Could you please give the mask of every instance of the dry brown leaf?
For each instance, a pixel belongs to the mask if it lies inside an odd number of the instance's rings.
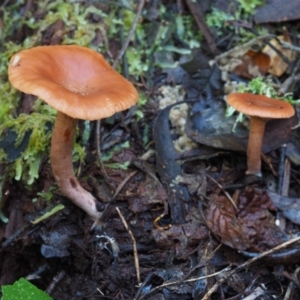
[[[288,67],[288,66],[278,54],[278,53],[273,50],[269,45],[267,45],[263,48],[262,52],[270,57],[270,66],[268,70],[268,73],[278,77],[282,76],[286,71]],[[277,39],[279,40],[273,39],[269,40],[271,44],[291,62],[294,58],[294,52],[288,49],[283,49],[278,40],[282,41],[290,43],[291,42],[290,38],[287,34],[283,34],[285,35],[277,36]]]
[[[281,232],[279,228],[275,224],[275,219],[269,210],[276,210],[269,197],[265,191],[261,191],[257,189],[249,188],[240,196],[238,209],[236,212],[225,196],[214,195],[206,212],[207,223],[212,231],[221,238],[222,242],[227,245],[238,250],[243,250],[248,249],[252,251],[261,251],[269,249],[287,240],[287,235]]]
[[[241,58],[241,64],[240,64],[234,69],[234,73],[239,76],[250,79],[254,78],[258,76],[264,76],[267,72],[270,66],[270,57],[266,54],[260,51],[255,51],[251,49],[249,49]]]
[[[226,197],[222,196],[214,195],[212,199],[206,212],[206,217],[208,225],[214,234],[218,235],[221,239],[223,243],[233,248],[240,250],[244,250],[250,247],[247,239],[243,234],[243,230],[240,224],[235,215],[235,210]]]
[[[263,251],[272,248],[277,245],[286,241],[287,237],[275,224],[275,216],[269,211],[271,210],[275,211],[276,209],[266,192],[258,189],[248,188],[244,192],[240,197],[240,202],[237,213],[237,218],[242,227],[243,233],[248,239],[249,243],[252,245],[252,249],[256,251]]]
[[[253,58],[256,54],[262,52],[257,52],[253,49],[262,49],[265,44],[265,39],[271,38],[270,34],[269,35],[261,36],[246,43],[241,45],[239,45],[220,55],[215,58],[215,62],[218,66],[222,72],[222,78],[224,81],[228,81],[228,73],[235,73],[240,71],[239,75],[244,76],[248,78],[253,78],[258,76],[262,76],[265,68],[264,66],[268,63],[268,59],[265,55],[261,56],[263,57],[263,64],[260,57]]]

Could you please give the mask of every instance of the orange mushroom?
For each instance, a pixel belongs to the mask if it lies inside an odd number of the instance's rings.
[[[102,55],[93,50],[75,45],[65,46],[42,46],[20,51],[11,58],[8,69],[9,80],[15,88],[25,93],[36,95],[58,111],[53,130],[51,144],[51,163],[53,174],[62,193],[80,207],[96,222],[102,214],[97,209],[95,198],[82,187],[75,176],[72,163],[72,151],[75,132],[78,119],[89,120],[95,120],[112,116],[115,113],[126,109],[134,105],[138,99],[138,93],[132,84],[114,70],[105,60]]]
[[[227,103],[233,107],[238,111],[250,116],[250,128],[247,151],[247,174],[261,176],[261,153],[264,131],[266,122],[271,119],[275,119],[288,118],[294,115],[295,111],[292,105],[284,101],[270,98],[262,95],[257,95],[246,93],[233,93],[227,96]]]

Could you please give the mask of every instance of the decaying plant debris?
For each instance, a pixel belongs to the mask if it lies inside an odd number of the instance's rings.
[[[0,251],[0,285],[10,285],[23,276],[54,299],[163,299],[296,299],[300,296],[298,263],[300,259],[299,169],[300,161],[299,126],[299,42],[298,13],[294,1],[285,1],[284,11],[276,9],[280,4],[277,0],[265,2],[260,0],[212,1],[171,0],[155,1],[19,1],[6,0],[0,6],[0,184],[1,198]],[[79,121],[73,152],[73,164],[81,185],[98,199],[97,209],[102,210],[101,227],[94,228],[92,220],[60,194],[52,174],[48,155],[52,128],[56,111],[32,96],[18,93],[8,82],[7,65],[12,55],[25,48],[58,44],[75,44],[97,50],[138,89],[140,99],[134,108],[99,122]],[[267,123],[262,149],[262,177],[245,176],[249,118],[230,111],[225,102],[226,95],[235,91],[261,94],[286,100],[294,105],[297,114],[291,118]],[[268,20],[262,21],[268,6]]]

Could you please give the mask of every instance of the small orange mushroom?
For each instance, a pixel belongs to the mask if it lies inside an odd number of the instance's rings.
[[[72,163],[72,151],[75,132],[78,119],[93,120],[109,117],[118,112],[133,106],[138,101],[138,93],[132,84],[114,70],[105,60],[102,55],[93,50],[75,45],[67,45],[63,46],[42,46],[20,51],[11,58],[8,69],[9,80],[15,88],[25,93],[36,95],[58,111],[53,130],[51,144],[51,165],[54,176],[61,191],[78,206],[82,208],[94,221],[98,220],[102,214],[97,209],[95,198],[82,187],[75,176]]]
[[[261,176],[261,153],[264,131],[266,122],[271,119],[279,119],[292,117],[295,113],[295,111],[292,105],[284,101],[270,98],[266,96],[247,93],[233,93],[227,96],[227,103],[233,107],[238,111],[250,116],[250,128],[247,151],[247,174]]]

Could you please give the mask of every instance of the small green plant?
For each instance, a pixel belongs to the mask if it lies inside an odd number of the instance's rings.
[[[226,25],[226,23],[230,20],[234,20],[234,17],[231,15],[225,12],[214,7],[212,7],[211,10],[211,12],[206,14],[206,22],[209,27],[213,27],[217,29],[217,34],[220,35],[222,34],[222,29],[224,29]],[[231,28],[233,29],[232,25]]]
[[[238,44],[240,44],[249,41],[249,40],[258,37],[253,32],[241,26],[235,26],[230,23],[235,20],[242,20],[247,22],[255,12],[255,9],[261,5],[263,5],[265,1],[263,0],[237,0],[237,2],[230,2],[228,12],[223,11],[216,8],[212,7],[210,12],[205,15],[206,22],[209,27],[215,28],[218,35],[222,35],[225,28],[235,33],[235,35],[239,37]],[[259,26],[255,26],[255,30],[259,36],[267,33],[266,28]],[[229,11],[233,12],[232,15]]]
[[[256,8],[264,4],[265,1],[263,0],[237,0],[239,4],[241,10],[243,10],[246,14],[250,14],[250,15],[254,14]]]
[[[167,10],[163,4],[159,4],[159,8],[158,10],[159,16],[153,22],[147,23],[140,22],[137,27],[132,43],[128,48],[126,52],[129,68],[129,73],[135,77],[144,76],[152,67],[154,65],[161,68],[171,68],[177,66],[175,56],[175,54],[190,54],[193,48],[199,48],[202,36],[191,15],[182,15],[182,16]],[[129,31],[134,21],[135,13],[129,10],[125,10],[122,22],[124,29],[126,35]],[[175,37],[181,42],[175,44],[173,37]]]
[[[123,163],[109,163],[109,162],[115,153],[116,153],[123,149],[129,149],[130,145],[129,141],[126,141],[126,142],[114,146],[111,150],[104,153],[103,153],[102,157],[102,161],[103,161],[105,166],[112,169],[121,169],[125,170],[129,168],[130,163],[131,162],[127,161]]]
[[[60,204],[58,204],[49,211],[43,214],[43,215],[36,219],[30,222],[33,224],[37,224],[42,221],[43,221],[48,218],[52,216],[58,212],[64,209],[64,205]]]
[[[32,299],[41,300],[53,300],[48,294],[43,291],[39,289],[24,278],[21,278],[12,285],[10,285],[2,286],[2,292],[3,296],[2,296],[1,300],[34,300]]]
[[[147,97],[142,93],[139,94],[139,99],[137,103],[137,110],[136,108],[135,113],[137,121],[138,121],[142,120],[144,116],[143,109],[143,108],[147,102],[148,98],[147,100]]]
[[[298,104],[300,100],[294,100],[292,95],[291,93],[287,93],[283,95],[279,95],[278,92],[279,86],[274,83],[271,79],[270,77],[262,78],[263,77],[258,77],[253,79],[246,85],[239,85],[237,89],[238,92],[252,93],[255,94],[264,95],[268,97],[279,99],[283,100],[292,104]]]

